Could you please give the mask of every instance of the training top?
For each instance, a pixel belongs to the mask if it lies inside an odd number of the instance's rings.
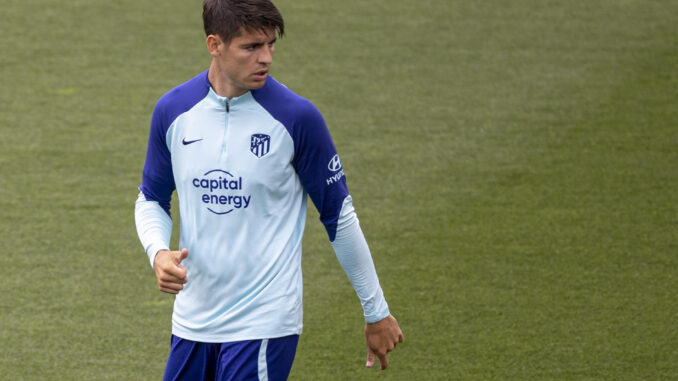
[[[135,215],[138,234],[152,265],[158,250],[168,250],[172,226],[169,214],[171,195],[176,190],[179,200],[180,230],[180,248],[188,248],[188,257],[181,263],[187,270],[187,282],[176,297],[172,318],[172,333],[182,338],[205,342],[222,342],[280,337],[302,332],[302,298],[301,245],[306,216],[307,193],[318,210],[336,254],[361,300],[367,322],[376,322],[388,316],[389,311],[376,275],[370,254],[353,208],[341,162],[321,114],[309,101],[297,95],[269,76],[263,87],[229,99],[214,93],[206,71],[164,95],[157,103],[152,116],[147,152]]]

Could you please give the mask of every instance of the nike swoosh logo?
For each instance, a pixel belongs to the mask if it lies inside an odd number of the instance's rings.
[[[203,140],[202,138],[200,139],[193,140],[187,141],[185,137],[182,141],[183,145],[187,145]]]

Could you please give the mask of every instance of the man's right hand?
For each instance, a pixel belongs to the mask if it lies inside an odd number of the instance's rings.
[[[188,249],[185,248],[180,251],[159,250],[154,261],[154,268],[158,284],[159,290],[170,294],[176,294],[183,289],[183,284],[187,283],[186,269],[181,263],[188,255]]]

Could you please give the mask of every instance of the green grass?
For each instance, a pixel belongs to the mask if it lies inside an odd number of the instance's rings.
[[[407,338],[390,356],[391,366],[386,372],[365,369],[360,305],[333,254],[316,212],[311,209],[304,243],[305,325],[291,380],[487,380],[653,380],[678,378],[678,195],[678,51],[677,2],[668,1],[614,0],[449,2],[443,0],[326,2],[279,0],[289,33],[278,44],[272,75],[316,104],[327,120],[347,172],[348,183],[391,308]],[[154,277],[137,239],[133,221],[133,206],[143,164],[150,113],[159,95],[208,67],[198,1],[3,1],[0,17],[0,235],[2,242],[0,296],[0,379],[160,379],[168,351],[172,297],[157,292]]]

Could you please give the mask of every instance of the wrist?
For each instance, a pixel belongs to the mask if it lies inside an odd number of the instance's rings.
[[[158,245],[154,244],[149,247],[147,254],[148,254],[150,263],[152,268],[155,268],[155,260],[158,254],[162,251],[169,251],[169,248],[165,245]]]
[[[390,313],[387,307],[386,310],[378,314],[369,315],[365,315],[365,320],[366,324],[374,324],[382,321],[390,316]]]

